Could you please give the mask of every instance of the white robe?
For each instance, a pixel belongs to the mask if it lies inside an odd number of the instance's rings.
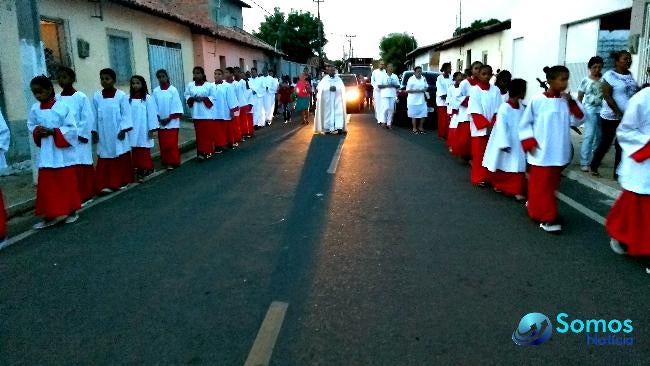
[[[333,78],[326,74],[322,79],[318,85],[317,103],[314,124],[314,133],[332,132],[339,129],[346,130],[346,120],[347,116],[345,98],[345,87],[343,82],[337,74]],[[330,91],[331,86],[336,87],[336,91]]]
[[[157,130],[159,127],[158,114],[154,98],[150,94],[144,99],[132,99],[130,102],[133,128],[129,133],[130,147],[153,148],[154,146],[154,139],[149,138],[149,132]]]
[[[487,146],[482,165],[492,172],[500,171],[517,173],[526,171],[526,156],[519,139],[519,123],[523,115],[525,106],[520,104],[518,109],[513,108],[509,103],[503,103],[499,108],[495,125],[490,136]],[[510,148],[510,152],[502,151],[503,148]]]
[[[65,96],[57,95],[56,99],[69,106],[77,123],[78,133],[78,137],[84,138],[86,142],[79,141],[74,147],[75,155],[77,159],[77,164],[84,165],[94,165],[93,152],[92,135],[91,130],[95,123],[94,118],[95,118],[90,101],[84,93],[77,91],[71,96]]]
[[[420,92],[416,93],[408,93],[407,98],[407,116],[413,118],[426,118],[428,115],[428,108],[425,96],[425,94]],[[413,76],[408,81],[406,87],[406,91],[419,91],[428,89],[428,83],[423,75],[419,79]]]
[[[8,151],[10,146],[10,131],[4,118],[0,111],[0,170],[7,169],[7,164],[5,155]]]
[[[201,85],[198,85],[193,81],[187,85],[184,95],[185,101],[186,103],[190,97],[207,97],[214,105],[214,99],[215,85],[209,82],[205,82]],[[213,118],[211,116],[213,113],[210,108],[203,102],[197,102],[195,101],[191,107],[192,119],[197,120],[208,120]]]
[[[472,114],[479,114],[484,116],[489,122],[495,116],[500,106],[503,102],[498,88],[492,85],[491,84],[487,90],[482,89],[477,85],[470,89],[469,97],[470,95],[469,104],[467,110],[471,120],[470,127],[472,137],[488,136],[488,128],[478,129],[475,124],[471,115]]]
[[[128,132],[123,140],[118,140],[118,132],[125,130],[130,130],[133,126],[131,118],[131,112],[128,97],[123,91],[117,90],[114,98],[103,98],[101,90],[96,92],[93,99],[93,110],[95,114],[95,123],[91,131],[98,133],[99,141],[97,147],[97,155],[101,158],[116,158],[130,151],[131,149]]]
[[[375,118],[379,121],[379,116],[381,105],[380,89],[378,87],[386,74],[386,70],[374,69],[371,75],[371,84],[373,87],[373,94],[375,114]]]
[[[216,85],[215,102],[213,109],[213,120],[229,121],[233,119],[231,113],[235,113],[239,108],[239,103],[237,99],[234,85],[225,82]]]
[[[264,84],[266,88],[266,93],[264,96],[265,121],[271,121],[274,115],[275,107],[276,96],[278,89],[279,85],[278,80],[271,76],[265,76],[264,79]]]
[[[381,123],[385,123],[388,125],[392,125],[392,118],[394,114],[397,100],[397,88],[393,87],[389,87],[380,89],[380,97],[381,95],[379,106],[378,121]],[[388,75],[387,72],[379,82],[379,85],[390,85],[399,87],[399,78],[394,74]]]
[[[263,78],[259,76],[258,77],[249,79],[249,86],[252,92],[251,103],[253,107],[253,117],[254,125],[260,127],[265,126],[266,118],[266,114],[264,101],[264,97],[266,94],[266,88]]]
[[[531,165],[540,166],[552,166],[559,167],[568,165],[572,159],[573,151],[570,128],[572,126],[578,127],[584,118],[578,119],[570,113],[568,102],[563,98],[551,98],[541,94],[532,99],[525,110],[519,125],[519,139],[522,141],[532,138],[536,139],[538,146],[533,152],[527,153],[527,160]],[[576,100],[577,105],[584,112],[582,105]]]
[[[449,89],[453,83],[453,79],[451,75],[445,78],[443,74],[440,74],[436,81],[436,106],[441,107],[446,105],[446,98],[442,99],[443,95],[448,97]]]
[[[158,117],[162,119],[168,118],[172,115],[177,114],[183,114],[184,112],[179,93],[177,89],[174,86],[170,85],[167,90],[163,90],[159,87],[155,88],[152,95],[156,104],[156,108],[158,113]],[[169,121],[167,125],[158,127],[161,129],[176,129],[180,128],[180,118],[176,118]]]
[[[447,114],[452,115],[454,109],[460,111],[460,104],[462,101],[461,91],[460,86],[456,87],[455,85],[451,85],[448,90],[447,99]],[[458,113],[452,116],[450,123],[450,128],[454,129],[458,127],[459,120],[464,118],[466,122],[466,114],[462,118]]]
[[[621,163],[618,168],[619,182],[625,190],[646,195],[650,194],[650,158],[640,163],[631,158],[631,155],[650,143],[650,88],[645,88],[639,92],[628,101],[626,110],[617,131],[617,139],[623,151]]]
[[[249,90],[247,89],[246,82],[246,81],[242,79],[238,81],[234,81],[233,85],[234,85],[235,92],[237,99],[239,103],[239,108],[244,107],[248,105],[249,103]]]
[[[36,102],[32,107],[29,114],[27,126],[31,135],[38,125],[47,128],[58,129],[65,140],[71,146],[67,147],[56,147],[54,136],[48,136],[41,139],[38,160],[38,168],[59,168],[77,165],[77,159],[74,147],[78,141],[78,129],[73,112],[66,103],[56,102],[51,109],[40,109],[40,103]]]
[[[462,105],[462,103],[466,97],[469,97],[471,88],[473,87],[467,79],[460,82],[459,89],[459,93],[457,97],[458,99],[459,111],[457,119],[459,123],[466,122],[470,122],[470,117],[468,111],[468,107]]]

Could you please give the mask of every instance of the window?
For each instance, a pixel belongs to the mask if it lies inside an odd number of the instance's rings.
[[[457,59],[456,66],[457,66],[457,70],[461,72],[464,72],[463,64],[463,60],[459,59]]]
[[[468,66],[468,67],[473,63],[472,58],[472,56],[471,49],[468,49],[466,55],[466,63]]]
[[[40,22],[40,31],[43,44],[47,71],[49,78],[56,78],[58,69],[59,67],[63,66],[72,67],[71,59],[66,40],[63,21],[47,19],[42,19]]]
[[[130,34],[125,32],[111,31],[108,35],[108,43],[110,66],[116,73],[117,77],[117,84],[128,84],[130,79],[133,74],[133,63],[131,41]]]
[[[219,64],[221,69],[223,70],[227,67],[226,62],[226,57],[224,56],[219,56]]]
[[[483,64],[487,65],[488,63],[488,51],[483,51],[482,54],[482,60]]]
[[[242,71],[245,71],[245,63],[244,58],[239,58],[239,66]]]

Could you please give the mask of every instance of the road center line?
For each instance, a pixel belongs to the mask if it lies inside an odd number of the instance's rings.
[[[605,218],[581,204],[565,195],[557,191],[556,195],[559,199],[565,203],[578,211],[594,221],[604,226],[605,224]]]
[[[265,366],[269,364],[273,350],[285,317],[288,306],[288,303],[283,302],[273,301],[270,306],[263,321],[244,366]]]
[[[345,138],[342,138],[340,141],[336,151],[335,152],[330,165],[327,171],[328,174],[335,174],[339,163]]]

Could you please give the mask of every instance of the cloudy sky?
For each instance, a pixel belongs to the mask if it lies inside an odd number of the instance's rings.
[[[406,32],[414,35],[420,46],[450,38],[457,23],[460,0],[439,1],[431,0],[381,1],[391,6],[378,6],[374,0],[325,0],[321,5],[321,17],[324,23],[326,38],[330,41],[324,49],[330,59],[340,59],[343,54],[343,45],[348,51],[348,44],[345,35],[357,35],[352,39],[355,57],[378,57],[379,53],[378,45],[382,36],[392,32]],[[312,0],[244,0],[253,8],[244,10],[244,28],[249,31],[255,31],[264,20],[265,10],[272,13],[274,7],[278,7],[286,13],[293,9],[307,11],[316,14],[316,3]],[[514,0],[462,0],[462,24],[467,27],[473,20],[495,18],[502,20],[510,18],[510,6],[507,5]]]

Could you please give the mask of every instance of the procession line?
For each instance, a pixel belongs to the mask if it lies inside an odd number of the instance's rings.
[[[252,347],[246,360],[244,366],[265,366],[269,364],[274,348],[288,308],[288,303],[284,302],[273,301],[270,306],[262,323]]]

